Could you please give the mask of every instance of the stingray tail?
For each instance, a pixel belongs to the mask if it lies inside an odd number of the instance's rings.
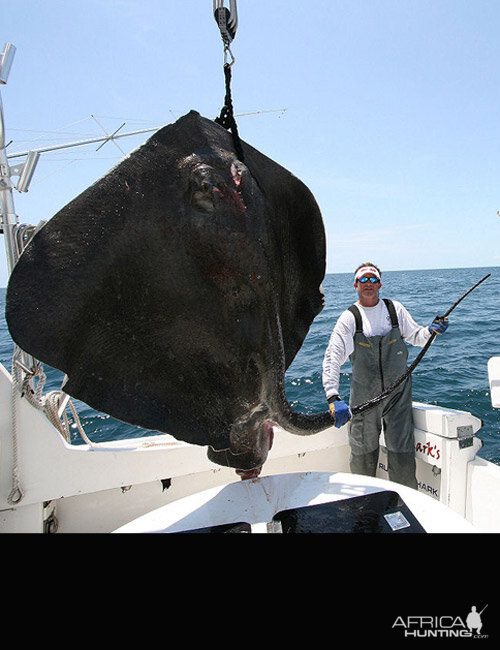
[[[283,423],[279,423],[285,430],[296,435],[312,435],[331,427],[334,423],[330,411],[328,411],[312,414],[307,414],[295,411],[290,406]]]

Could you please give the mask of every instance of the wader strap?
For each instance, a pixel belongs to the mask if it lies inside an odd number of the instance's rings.
[[[362,333],[363,331],[361,314],[357,306],[353,304],[347,309],[354,315],[356,324],[356,334],[358,333]]]
[[[388,310],[390,316],[391,322],[393,328],[399,328],[399,324],[395,308],[391,300],[384,298],[383,300]]]

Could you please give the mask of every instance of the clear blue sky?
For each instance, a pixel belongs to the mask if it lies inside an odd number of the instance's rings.
[[[232,49],[236,58],[232,85],[235,113],[286,110],[237,117],[241,137],[293,172],[309,186],[322,209],[328,240],[328,272],[349,272],[361,261],[372,260],[386,270],[487,266],[500,266],[500,116],[500,0],[238,0],[239,27]],[[206,117],[217,117],[223,102],[223,48],[209,0],[1,0],[1,41],[16,44],[17,53],[7,86],[1,87],[10,153],[102,134],[101,126],[110,133],[126,121],[125,130],[165,125],[194,108]],[[29,192],[13,197],[21,222],[35,224],[50,217],[123,157],[113,142],[98,152],[96,146],[42,156]],[[126,153],[148,136],[117,141]],[[4,253],[0,258],[0,286],[6,286],[7,273]]]

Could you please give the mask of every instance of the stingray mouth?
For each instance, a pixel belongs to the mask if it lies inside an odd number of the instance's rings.
[[[273,443],[274,435],[274,422],[266,417],[262,417],[262,413],[253,414],[247,418],[236,423],[232,426],[230,434],[230,445],[228,449],[216,450],[212,447],[208,447],[208,456],[210,460],[220,465],[232,467],[240,471],[259,470],[266,460]]]

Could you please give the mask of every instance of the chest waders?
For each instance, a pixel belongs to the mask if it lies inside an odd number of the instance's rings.
[[[353,416],[350,427],[349,440],[351,449],[350,466],[351,472],[375,477],[379,452],[379,438],[383,426],[388,456],[388,467],[389,479],[416,489],[414,429],[412,413],[412,391],[411,374],[407,379],[385,399],[371,409]],[[354,337],[354,349],[350,357],[352,368],[350,404],[354,406],[374,398],[395,381],[405,372],[407,366],[408,350],[400,332],[397,316],[392,302],[384,298],[391,320],[391,330],[386,335],[364,336],[361,315],[357,305],[352,305],[349,309],[356,319],[356,331]]]

